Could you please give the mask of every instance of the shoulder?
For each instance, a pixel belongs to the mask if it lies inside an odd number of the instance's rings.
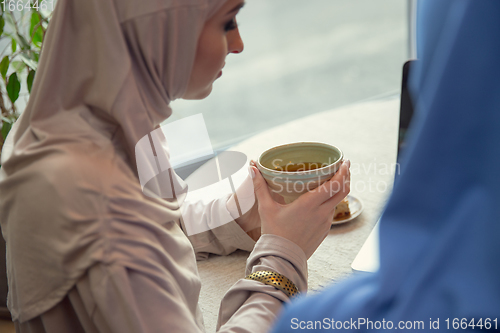
[[[91,145],[79,143],[62,144],[33,149],[28,152],[23,152],[23,156],[16,157],[15,163],[11,163],[9,172],[5,174],[0,184],[2,194],[0,202],[6,211],[10,211],[9,216],[11,217],[20,213],[55,219],[56,215],[77,216],[83,214],[92,214],[97,215],[102,212],[103,202],[119,184],[130,183],[132,187],[138,183],[134,178],[134,174],[125,162],[116,153],[113,148],[99,149]]]

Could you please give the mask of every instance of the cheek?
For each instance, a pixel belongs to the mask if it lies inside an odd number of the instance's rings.
[[[218,74],[220,70],[223,65],[228,51],[227,46],[226,36],[220,33],[218,34],[213,34],[208,34],[208,36],[201,36],[206,38],[201,39],[200,42],[197,57],[201,64],[202,64],[203,70],[207,75],[214,74],[212,73]]]
[[[212,30],[205,28],[198,42],[195,60],[187,89],[184,98],[189,99],[201,99],[207,97],[211,93],[212,86],[224,64],[228,51],[226,36],[220,28]]]

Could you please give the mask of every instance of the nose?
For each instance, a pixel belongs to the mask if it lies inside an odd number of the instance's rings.
[[[243,52],[244,46],[244,44],[239,32],[239,29],[236,28],[228,33],[228,53],[233,53],[237,54]]]

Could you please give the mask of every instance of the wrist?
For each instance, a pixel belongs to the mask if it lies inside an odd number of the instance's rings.
[[[246,276],[246,279],[257,281],[272,286],[286,294],[290,298],[295,297],[299,293],[298,289],[294,283],[289,279],[283,275],[272,271],[258,271],[253,273]]]
[[[248,235],[250,237],[255,241],[257,242],[261,235],[261,228],[259,227],[252,230],[246,232]]]

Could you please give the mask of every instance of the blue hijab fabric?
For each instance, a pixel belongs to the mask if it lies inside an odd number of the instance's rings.
[[[311,297],[304,297],[286,308],[272,332],[329,331],[342,321],[344,331],[389,331],[389,320],[395,329],[401,320],[409,331],[446,331],[459,321],[463,332],[474,329],[470,324],[490,322],[488,331],[500,330],[500,66],[500,1],[486,0],[419,0],[418,39],[419,60],[412,69],[410,87],[417,107],[410,143],[402,160],[402,169],[380,223],[380,270],[375,274],[355,277]],[[417,329],[416,322],[422,322],[424,326]]]

